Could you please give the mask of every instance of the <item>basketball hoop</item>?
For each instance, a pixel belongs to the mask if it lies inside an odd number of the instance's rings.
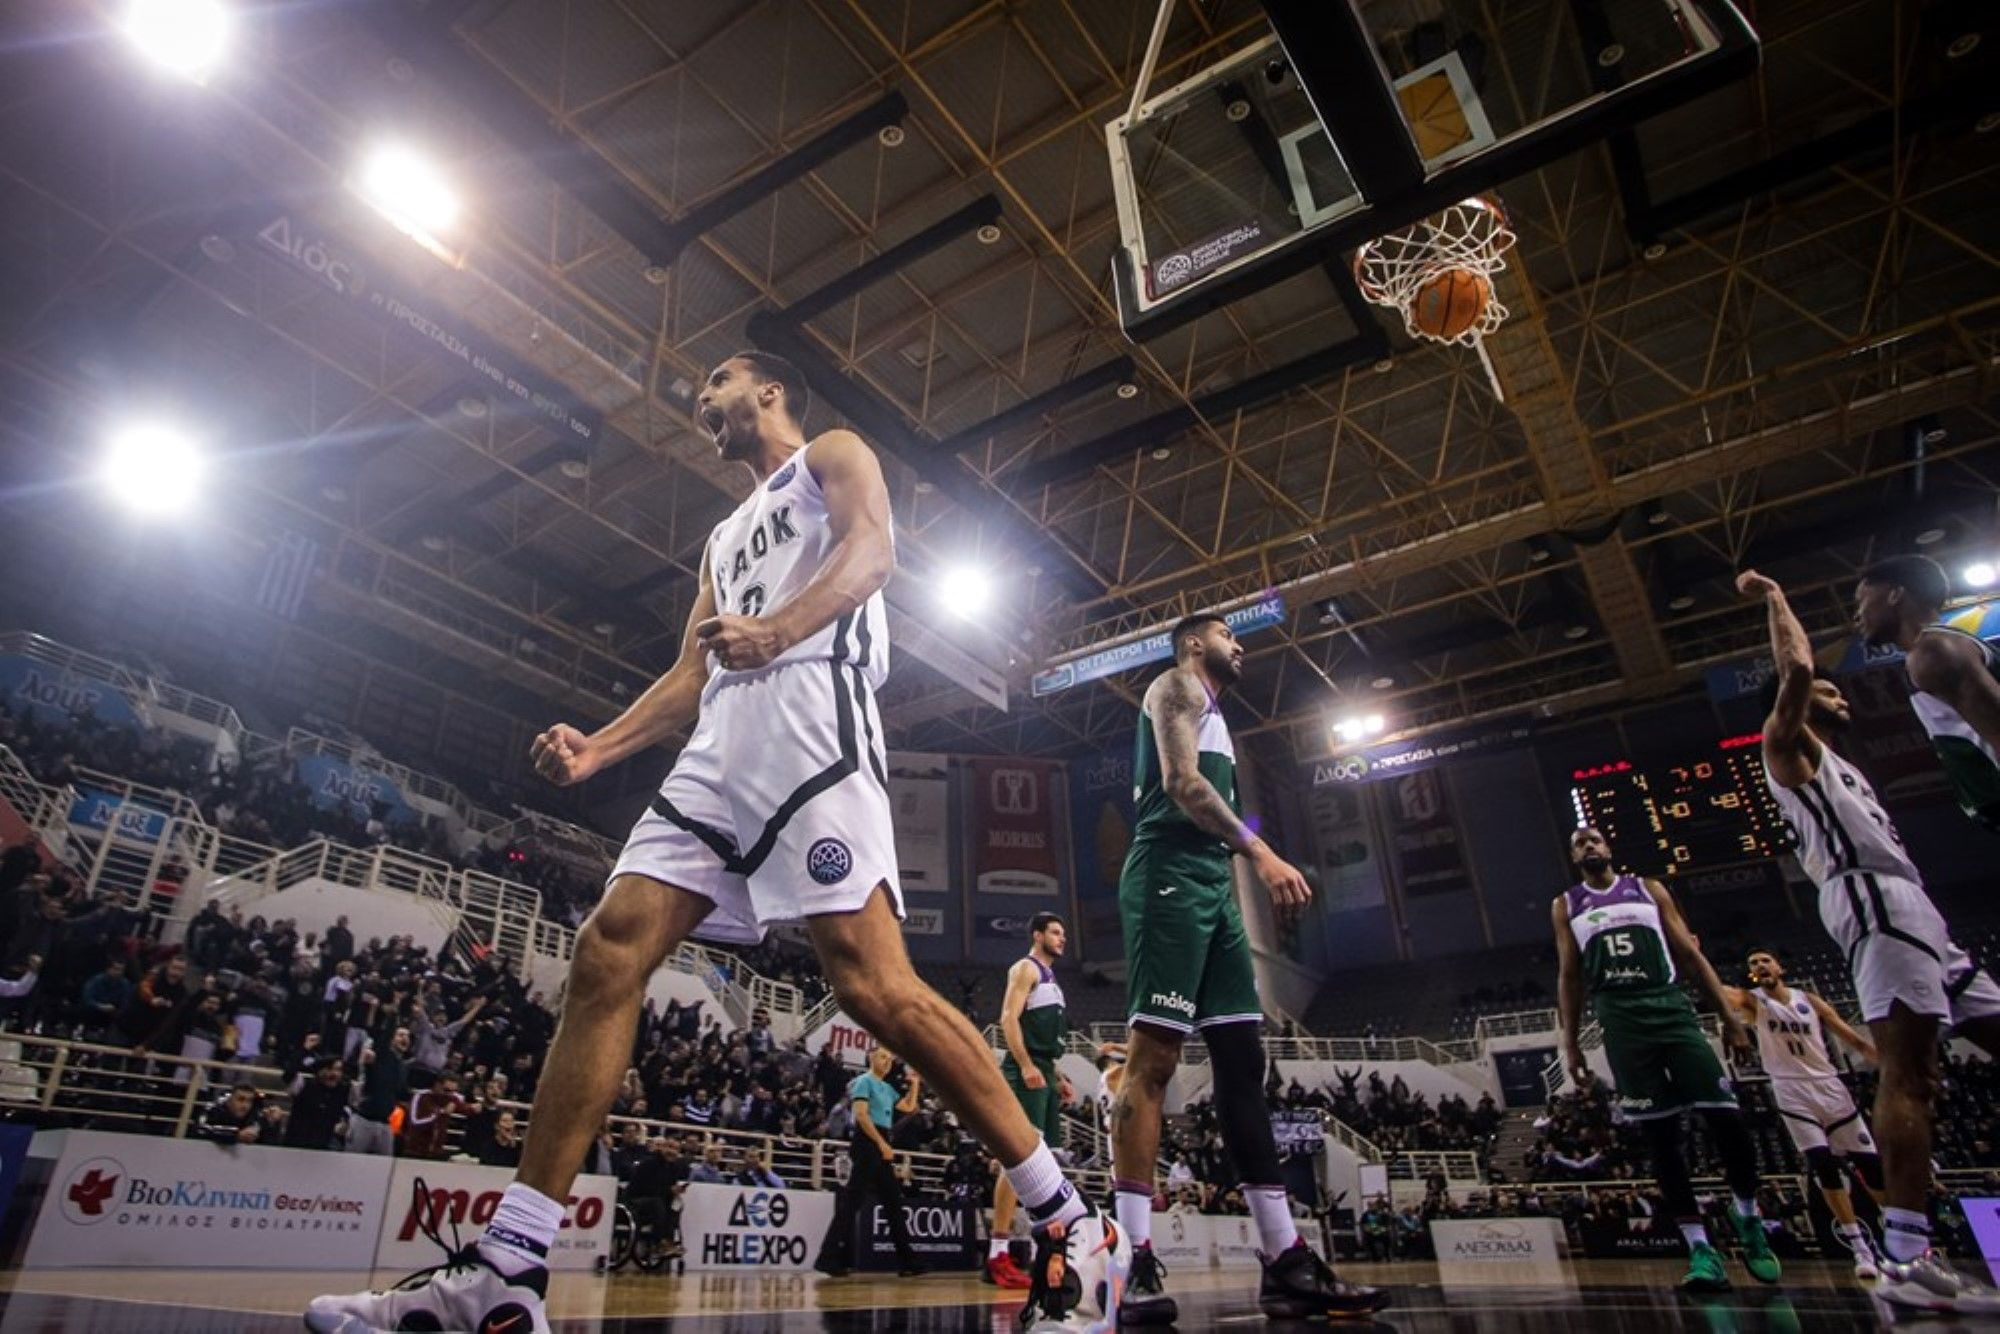
[[[1517,240],[1497,202],[1475,196],[1408,228],[1365,243],[1357,251],[1353,267],[1361,292],[1373,303],[1399,310],[1412,337],[1475,348],[1506,319],[1508,312],[1500,302],[1491,276],[1506,266],[1504,254]]]

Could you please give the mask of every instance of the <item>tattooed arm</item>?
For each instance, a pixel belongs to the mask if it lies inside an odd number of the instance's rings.
[[[1279,909],[1295,909],[1310,901],[1311,889],[1297,869],[1287,863],[1241,821],[1227,801],[1199,771],[1199,727],[1210,702],[1206,688],[1193,672],[1179,666],[1166,671],[1149,686],[1143,708],[1153,728],[1161,764],[1163,789],[1195,826],[1246,857],[1256,877]]]

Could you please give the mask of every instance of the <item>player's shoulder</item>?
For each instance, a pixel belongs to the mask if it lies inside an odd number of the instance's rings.
[[[1161,701],[1178,704],[1207,703],[1207,695],[1199,679],[1192,670],[1176,664],[1163,671],[1149,684],[1144,698],[1147,703]]]
[[[873,450],[860,435],[846,428],[832,428],[810,439],[805,450],[809,468],[817,475],[822,468],[852,461],[861,456],[873,457]]]
[[[1981,645],[1969,636],[1952,632],[1942,627],[1934,627],[1919,635],[1906,656],[1906,668],[1914,684],[1927,691],[1946,685],[1964,669],[1983,663],[1984,651]]]

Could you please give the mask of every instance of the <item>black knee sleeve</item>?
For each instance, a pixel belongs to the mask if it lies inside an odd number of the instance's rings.
[[[1880,1157],[1875,1153],[1849,1155],[1848,1162],[1870,1191],[1878,1194],[1885,1189]]]
[[[1705,1119],[1723,1165],[1725,1176],[1733,1193],[1741,1198],[1755,1198],[1760,1185],[1755,1147],[1741,1112],[1714,1110],[1705,1112]]]
[[[1803,1156],[1808,1170],[1824,1191],[1845,1191],[1847,1184],[1842,1160],[1836,1157],[1829,1148],[1823,1146],[1805,1150]]]
[[[1210,1055],[1215,1109],[1222,1137],[1241,1183],[1248,1185],[1279,1185],[1282,1179],[1269,1108],[1263,1089],[1265,1055],[1261,1040],[1261,1023],[1253,1021],[1210,1026],[1201,1031]]]
[[[1677,1220],[1698,1220],[1699,1213],[1682,1144],[1678,1116],[1664,1116],[1642,1123],[1650,1148],[1653,1168],[1668,1213]]]

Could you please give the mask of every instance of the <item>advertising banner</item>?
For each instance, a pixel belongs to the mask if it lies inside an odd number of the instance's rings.
[[[983,914],[974,919],[974,937],[983,940],[1003,940],[1017,943],[1026,951],[1028,940],[1028,927],[1032,914],[1024,912],[1019,914]]]
[[[1606,1219],[1586,1215],[1579,1223],[1580,1240],[1585,1255],[1591,1258],[1626,1258],[1679,1257],[1685,1254],[1685,1243],[1670,1219]]]
[[[1471,756],[1527,746],[1533,740],[1533,725],[1525,721],[1493,723],[1479,728],[1394,742],[1321,760],[1312,766],[1311,781],[1312,786],[1372,781],[1431,768]]]
[[[842,1063],[858,1070],[865,1068],[868,1050],[873,1044],[872,1037],[842,1011],[836,1010],[827,1021],[806,1037],[806,1050],[816,1056],[830,1045]]]
[[[1097,679],[1129,671],[1148,664],[1167,661],[1172,657],[1170,625],[1146,637],[1098,650],[1038,672],[1031,678],[1031,696],[1039,698]],[[1286,614],[1284,601],[1278,593],[1267,590],[1256,602],[1225,612],[1223,618],[1237,637],[1282,623]]]
[[[1401,884],[1406,898],[1468,890],[1472,885],[1459,830],[1450,805],[1450,793],[1442,774],[1428,771],[1403,775],[1394,780],[1388,799],[1392,844],[1398,863]]]
[[[1197,1214],[1175,1210],[1154,1213],[1152,1220],[1153,1246],[1156,1255],[1170,1271],[1206,1271],[1214,1265],[1214,1245],[1208,1218]]]
[[[440,1262],[439,1248],[422,1233],[416,1179],[423,1178],[433,1223],[448,1238],[454,1223],[465,1236],[476,1236],[491,1219],[515,1173],[510,1169],[446,1161],[403,1160],[395,1160],[379,1242],[373,1254],[376,1268],[403,1271]],[[551,1270],[592,1270],[609,1257],[617,1189],[616,1179],[610,1176],[581,1175],[571,1189],[560,1230],[549,1252]]]
[[[686,1267],[691,1270],[752,1270],[760,1272],[799,1272],[809,1269],[833,1217],[835,1196],[831,1191],[781,1190],[707,1183],[688,1184],[681,1202],[681,1233]]]
[[[77,796],[69,811],[68,822],[72,827],[98,834],[109,831],[119,838],[135,842],[154,843],[165,835],[171,817],[166,812],[132,799],[93,788],[76,787]]]
[[[308,755],[296,761],[295,779],[310,790],[314,804],[325,810],[345,809],[354,819],[367,820],[377,804],[387,807],[385,820],[398,823],[415,820],[418,816],[405,800],[399,788],[386,776],[360,769],[330,755]]]
[[[1359,787],[1330,786],[1311,789],[1305,796],[1306,814],[1312,830],[1319,876],[1316,898],[1321,912],[1329,915],[1379,908],[1387,902],[1384,871],[1368,816],[1365,790]]]
[[[73,718],[91,718],[103,723],[127,727],[138,726],[144,721],[123,692],[114,683],[12,654],[0,656],[0,698],[15,716],[28,716],[45,723],[61,723]]]
[[[921,936],[938,937],[944,934],[944,910],[937,908],[908,908],[901,927],[905,936]]]
[[[257,239],[272,252],[317,281],[348,298],[406,336],[407,341],[429,348],[474,373],[501,404],[512,404],[516,413],[539,422],[558,437],[582,447],[595,443],[604,428],[601,414],[581,403],[574,394],[520,360],[451,313],[411,291],[397,290],[385,282],[383,273],[319,223],[278,214],[257,233]]]
[[[890,753],[887,786],[893,812],[895,843],[901,886],[905,894],[946,893],[952,889],[949,805],[948,763],[943,755]]]
[[[983,893],[1055,897],[1059,888],[1055,826],[1051,797],[1057,764],[1016,757],[980,757],[974,761],[973,807],[976,845],[976,888]]]
[[[978,1234],[975,1209],[967,1203],[904,1203],[901,1207],[911,1250],[923,1268],[931,1272],[972,1271],[978,1268],[983,1256],[983,1244]],[[855,1268],[864,1271],[894,1272],[899,1267],[884,1205],[877,1203],[855,1221]]]
[[[1958,1201],[1994,1281],[2000,1282],[2000,1199],[1961,1197]]]
[[[275,1269],[368,1269],[373,1263],[393,1163],[387,1158],[88,1131],[70,1131],[53,1171],[26,1254],[28,1266]],[[432,1264],[438,1258],[432,1245],[419,1262]]]
[[[1251,1218],[1238,1216],[1210,1216],[1205,1219],[1210,1228],[1213,1262],[1219,1268],[1253,1267],[1261,1264],[1260,1237]]]
[[[1132,746],[1128,744],[1087,757],[1071,766],[1069,785],[1076,856],[1078,912],[1081,919],[1083,957],[1095,959],[1120,958],[1124,953],[1117,893],[1136,818],[1132,785]]]
[[[1910,687],[1907,672],[1900,666],[1868,667],[1842,678],[1839,685],[1853,712],[1845,752],[1867,774],[1879,797],[1893,806],[1950,799],[1950,786],[1937,759],[1933,744],[1917,719],[1909,701]]]
[[[1325,1135],[1321,1113],[1315,1109],[1273,1110],[1271,1116],[1277,1147],[1281,1157],[1300,1155],[1317,1155],[1325,1153]]]
[[[1564,1239],[1561,1223],[1550,1218],[1496,1218],[1460,1220],[1434,1220],[1429,1224],[1438,1263],[1511,1266],[1544,1264],[1555,1265],[1560,1262]]]

